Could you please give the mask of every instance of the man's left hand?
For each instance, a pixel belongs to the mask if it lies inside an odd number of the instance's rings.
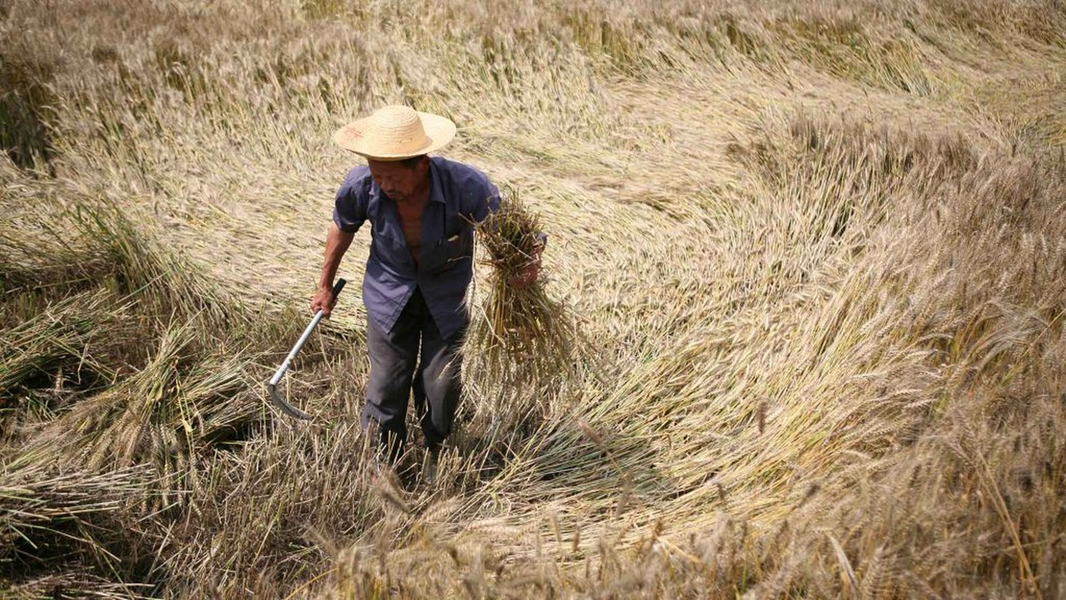
[[[541,263],[541,256],[546,245],[546,236],[539,241],[539,242],[529,263],[525,266],[517,273],[508,279],[508,285],[516,289],[525,289],[532,285],[538,280]]]

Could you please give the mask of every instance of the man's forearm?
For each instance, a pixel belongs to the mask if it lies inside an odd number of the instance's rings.
[[[339,229],[335,223],[331,223],[329,231],[327,235],[324,261],[320,277],[319,288],[331,288],[342,258],[350,245],[354,237],[354,232],[345,232]]]

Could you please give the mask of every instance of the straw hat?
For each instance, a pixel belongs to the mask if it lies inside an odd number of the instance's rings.
[[[340,147],[370,159],[385,161],[395,161],[429,153],[442,147],[452,140],[456,132],[456,125],[445,117],[417,111],[409,107],[400,105],[390,105],[379,109],[369,116],[350,123],[333,133],[333,141]]]

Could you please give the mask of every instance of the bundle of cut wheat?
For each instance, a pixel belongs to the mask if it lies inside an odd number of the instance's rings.
[[[475,318],[468,341],[472,371],[477,372],[477,385],[485,389],[495,389],[490,397],[509,398],[507,414],[513,418],[500,422],[500,407],[486,407],[495,425],[504,429],[526,428],[531,424],[529,417],[547,415],[547,401],[574,370],[577,363],[577,332],[574,319],[565,305],[548,297],[543,276],[524,286],[522,280],[539,262],[544,245],[538,216],[526,207],[513,190],[506,193],[499,209],[478,225],[479,238],[487,250],[484,262],[493,267],[489,280],[489,290],[483,304],[483,318]],[[516,402],[516,394],[525,400]]]

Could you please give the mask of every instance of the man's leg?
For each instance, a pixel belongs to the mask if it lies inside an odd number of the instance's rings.
[[[405,421],[413,374],[417,360],[420,333],[418,319],[411,316],[409,302],[390,332],[383,331],[368,316],[367,345],[371,366],[367,385],[366,402],[362,415],[362,424],[365,430],[372,420],[378,424],[381,444],[391,462],[395,462],[402,452],[407,433]]]
[[[431,317],[423,329],[421,359],[415,381],[416,394],[423,393],[425,400],[425,410],[419,410],[420,421],[428,448],[435,452],[451,432],[455,414],[459,404],[461,392],[461,350],[465,329],[458,332],[447,339],[442,339]]]

